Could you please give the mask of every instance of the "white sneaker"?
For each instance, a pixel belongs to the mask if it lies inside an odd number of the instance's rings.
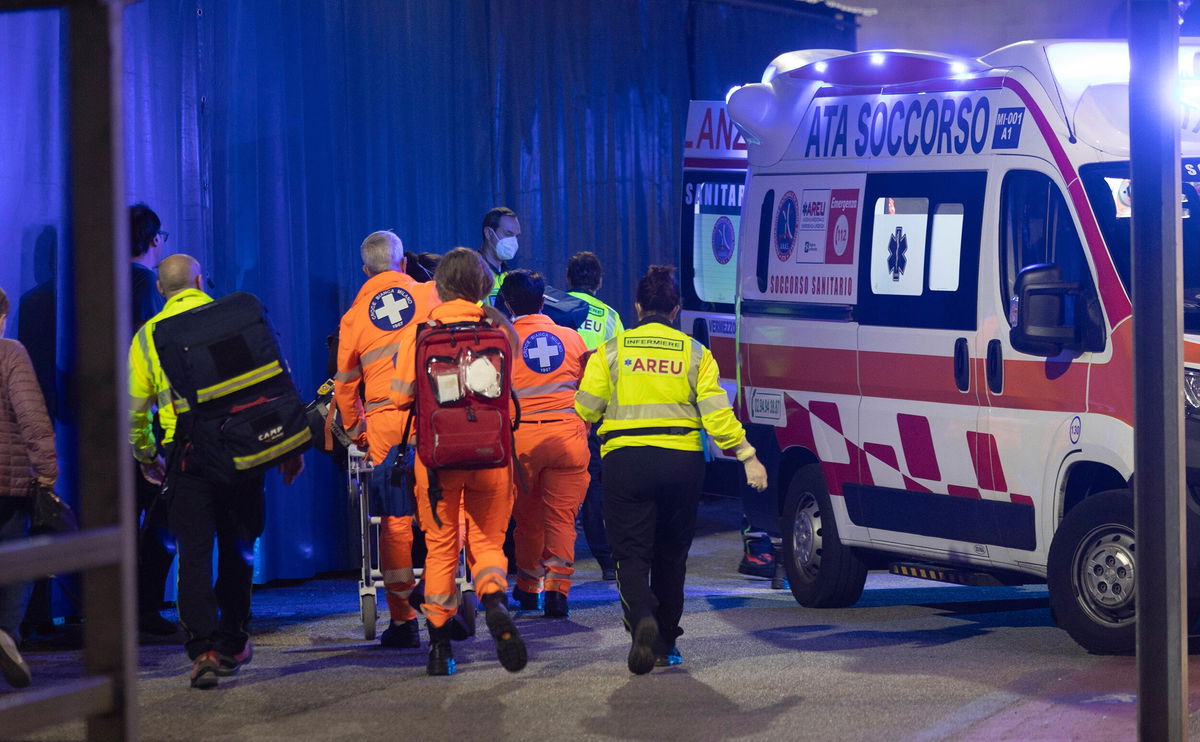
[[[31,682],[31,674],[28,666],[19,652],[16,643],[8,633],[0,629],[0,671],[8,683],[16,688],[23,688],[29,686]]]

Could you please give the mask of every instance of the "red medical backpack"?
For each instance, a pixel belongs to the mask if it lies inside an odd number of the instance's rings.
[[[511,392],[511,346],[507,334],[490,320],[446,324],[431,321],[418,328],[415,351],[416,362],[415,405],[417,453],[428,469],[480,469],[507,466],[512,459],[513,431],[516,423],[510,423],[509,400],[514,398]]]

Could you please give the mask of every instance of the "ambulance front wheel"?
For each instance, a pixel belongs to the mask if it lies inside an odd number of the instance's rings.
[[[362,595],[360,602],[360,612],[363,625],[365,640],[373,640],[376,635],[377,613],[376,595]]]
[[[1052,541],[1048,558],[1047,580],[1050,606],[1057,623],[1079,644],[1090,652],[1101,654],[1128,653],[1134,651],[1136,640],[1136,573],[1133,498],[1127,490],[1113,490],[1089,496],[1066,513]]]
[[[841,543],[824,480],[819,464],[810,464],[801,468],[789,482],[783,515],[783,558],[791,590],[796,601],[807,608],[835,608],[853,605],[861,596],[867,573],[867,566],[852,550]]]

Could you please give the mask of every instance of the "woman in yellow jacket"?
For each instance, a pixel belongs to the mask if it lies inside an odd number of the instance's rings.
[[[694,535],[697,506],[705,472],[701,428],[723,449],[732,449],[744,466],[748,485],[761,492],[766,487],[767,475],[719,383],[719,368],[708,349],[672,326],[680,309],[680,295],[672,266],[652,266],[638,284],[636,305],[639,324],[601,345],[588,361],[575,401],[576,411],[587,421],[605,420],[599,431],[605,488],[604,517],[613,551],[626,628],[633,634],[627,665],[634,674],[647,674],[654,666],[676,665],[683,660],[674,642],[683,633],[679,626],[683,605],[687,555]]]

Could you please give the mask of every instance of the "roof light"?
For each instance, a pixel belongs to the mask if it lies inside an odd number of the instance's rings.
[[[766,68],[763,74],[761,81],[764,84],[770,83],[778,73],[778,68],[773,63]]]
[[[1179,99],[1182,104],[1192,108],[1200,109],[1200,79],[1192,78],[1188,78],[1179,80]]]
[[[824,61],[819,61],[814,65],[814,69],[819,73],[824,73],[828,68],[828,63]]]
[[[738,90],[743,86],[739,85],[735,85],[729,89],[725,95],[724,99],[727,105],[731,96]]]
[[[955,75],[960,75],[966,73],[968,69],[966,64],[957,60],[956,62],[951,63],[950,68],[951,73]]]
[[[871,64],[879,66],[884,64],[885,58],[883,54],[879,53],[872,53],[870,56],[870,60]]]

